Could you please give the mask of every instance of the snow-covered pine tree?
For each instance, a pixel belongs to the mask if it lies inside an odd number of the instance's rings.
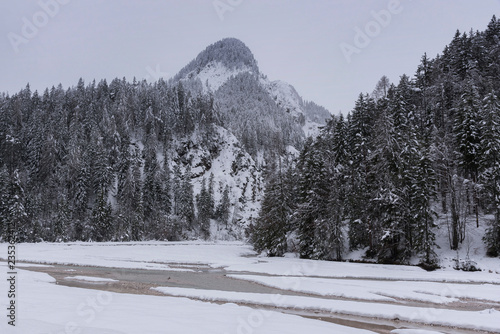
[[[171,177],[171,173],[169,160],[167,154],[164,154],[163,169],[162,167],[160,178],[161,192],[160,201],[161,205],[161,209],[166,215],[170,215],[172,212],[172,197],[171,190],[172,192]]]
[[[215,212],[215,219],[217,219],[220,225],[227,227],[229,219],[231,202],[230,201],[229,185],[225,185],[220,202]]]
[[[260,213],[258,218],[251,230],[251,240],[256,250],[260,252],[265,250],[269,256],[281,256],[288,251],[287,237],[292,228],[291,222],[293,211],[294,187],[292,180],[291,169],[283,165],[282,157],[278,156],[276,161],[267,166],[266,175],[266,185]]]
[[[458,150],[460,155],[459,166],[462,168],[464,177],[469,180],[470,186],[468,190],[472,198],[472,204],[476,219],[477,225],[479,225],[478,214],[478,198],[477,189],[478,171],[480,163],[480,151],[481,132],[480,120],[482,108],[478,90],[473,81],[469,79],[465,87],[462,95],[457,107],[457,114],[454,131],[456,137]]]
[[[215,217],[215,209],[214,188],[214,174],[210,172],[207,189],[207,198],[208,212],[210,216],[210,218],[214,219]]]
[[[328,123],[324,131],[330,127],[331,129],[326,136],[326,145],[328,146],[326,154],[328,166],[330,189],[327,208],[327,220],[328,222],[326,231],[322,231],[324,235],[323,255],[322,258],[330,260],[341,260],[344,252],[345,233],[344,232],[344,221],[346,218],[346,193],[347,183],[346,170],[348,163],[347,159],[348,155],[347,150],[347,126],[342,115],[339,115],[338,120],[332,119]]]
[[[71,214],[68,201],[66,195],[62,194],[59,199],[57,207],[57,211],[55,215],[54,224],[51,237],[52,237],[54,241],[59,242],[68,241],[68,230],[71,224]]]
[[[432,168],[432,162],[430,158],[429,149],[420,144],[415,162],[411,172],[410,203],[410,219],[415,222],[415,235],[413,241],[413,249],[421,255],[421,264],[427,268],[436,268],[437,264],[437,257],[434,250],[435,246],[435,234],[436,224],[434,220],[436,215],[432,207],[432,201],[435,197],[435,183],[434,172]]]
[[[369,217],[369,231],[370,241],[368,255],[378,255],[379,260],[386,262],[400,261],[404,244],[403,211],[404,205],[401,185],[398,181],[401,162],[400,158],[401,144],[394,123],[394,115],[387,106],[387,100],[379,100],[377,104],[380,114],[375,123],[373,140],[374,148],[369,157],[369,174],[368,172],[370,190]]]
[[[488,210],[494,214],[494,218],[485,236],[485,241],[488,248],[488,254],[491,256],[500,256],[500,101],[494,92],[490,92],[485,98],[483,102],[481,129],[481,158],[479,178],[485,193],[488,204]]]
[[[25,194],[17,168],[9,177],[10,181],[8,187],[8,192],[6,209],[6,217],[3,219],[5,224],[4,229],[7,242],[13,240],[16,242],[39,241],[35,239],[37,231],[33,227],[26,211],[25,204]]]
[[[374,112],[374,101],[367,96],[360,94],[356,102],[354,110],[347,117],[347,159],[348,164],[345,172],[348,180],[346,187],[347,214],[349,229],[348,233],[349,243],[349,248],[352,250],[369,246],[372,244],[371,232],[369,222],[368,210],[370,201],[368,178],[369,167],[368,162],[368,155],[371,150],[373,130]]]
[[[297,166],[298,174],[297,211],[295,224],[298,226],[298,231],[300,255],[303,258],[310,258],[314,259],[321,258],[325,253],[319,245],[324,239],[324,234],[328,229],[329,222],[327,212],[330,189],[328,172],[326,165],[324,147],[321,142],[315,142],[311,139],[308,139],[298,160]]]
[[[91,236],[92,240],[97,241],[108,241],[112,239],[114,232],[112,214],[112,210],[110,205],[107,201],[106,194],[103,188],[97,195],[96,203],[94,208],[92,212],[91,229]]]
[[[176,199],[177,209],[177,213],[185,227],[192,230],[194,227],[195,214],[194,209],[194,199],[193,186],[191,182],[191,170],[189,164],[185,172],[181,177],[180,184],[180,190],[178,193],[178,198]]]
[[[157,162],[156,153],[154,147],[149,146],[143,151],[144,163],[144,172],[143,195],[144,219],[149,223],[156,218],[155,216],[158,210],[160,194],[159,191],[159,182],[158,178],[159,170],[158,172],[159,167]]]
[[[206,182],[205,178],[203,178],[200,193],[196,197],[197,213],[197,217],[200,233],[202,237],[206,240],[210,237],[210,219],[212,215],[212,211],[213,211],[211,206],[212,202],[209,190],[207,189]]]

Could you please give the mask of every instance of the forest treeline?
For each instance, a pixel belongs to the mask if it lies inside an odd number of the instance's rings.
[[[176,163],[171,162],[172,150],[186,149],[181,145],[175,146],[176,139],[187,138],[195,133],[208,139],[215,136],[216,114],[211,96],[192,96],[180,83],[169,84],[161,80],[153,85],[143,82],[132,82],[116,79],[109,84],[104,80],[86,85],[81,78],[76,87],[63,90],[61,86],[45,90],[42,95],[31,91],[29,86],[13,96],[4,95],[0,96],[0,218],[1,236],[5,240],[10,230],[19,242],[84,240],[103,241],[113,240],[178,239],[187,231],[193,231],[206,238],[208,230],[207,222],[196,213],[225,222],[229,205],[228,195],[218,203],[214,203],[212,178],[207,175],[206,185],[196,199],[193,191],[192,176],[181,155],[175,155]]]
[[[451,249],[458,249],[467,236],[466,220],[489,225],[484,239],[489,255],[498,257],[500,249],[500,22],[494,16],[484,32],[457,33],[441,54],[432,59],[424,54],[413,78],[403,75],[397,84],[390,84],[386,77],[382,78],[371,95],[361,94],[356,102],[355,107],[345,118],[341,115],[330,120],[317,138],[307,140],[297,160],[293,162],[280,160],[266,167],[267,183],[259,219],[250,229],[250,237],[257,251],[267,250],[269,256],[279,256],[288,251],[298,250],[302,258],[340,260],[347,250],[367,249],[366,256],[385,263],[405,263],[413,256],[418,255],[424,265],[436,266],[435,239],[438,220],[445,215],[452,217],[449,227],[449,245]],[[484,215],[489,215],[493,219],[483,220]]]

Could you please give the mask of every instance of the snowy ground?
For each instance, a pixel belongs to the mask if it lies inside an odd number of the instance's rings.
[[[430,325],[446,326],[485,331],[500,331],[500,311],[489,309],[477,312],[449,310],[432,308],[412,307],[397,305],[365,303],[339,300],[332,300],[298,296],[286,296],[274,294],[263,294],[232,292],[224,292],[212,290],[201,291],[197,289],[173,288],[155,288],[168,295],[173,296],[197,298],[210,301],[243,303],[257,305],[263,305],[288,309],[298,309],[319,311],[330,313],[353,315],[373,318],[390,319],[397,319],[402,321],[415,322]]]
[[[417,267],[313,261],[294,258],[270,258],[256,257],[250,246],[237,242],[143,242],[139,243],[117,243],[23,244],[17,245],[17,261],[43,264],[69,264],[109,268],[99,277],[80,272],[78,267],[64,270],[61,282],[46,274],[32,271],[26,263],[19,263],[17,281],[17,327],[8,326],[5,314],[0,325],[0,333],[195,333],[301,333],[306,330],[312,333],[391,333],[402,334],[465,333],[469,330],[500,333],[500,260],[496,259],[482,263],[483,272],[461,272],[448,267],[434,272],[427,272]],[[117,269],[125,270],[132,268],[145,269],[149,272],[165,271],[165,275],[203,275],[203,270],[219,271],[223,274],[243,282],[255,282],[272,290],[265,293],[204,289],[178,285],[152,286],[151,292],[165,294],[158,296],[110,292],[109,287],[119,283],[115,276],[105,276]],[[364,327],[353,322],[342,325],[318,320],[320,316],[324,318],[346,316],[365,323]],[[9,288],[7,280],[2,277],[0,286],[0,308],[6,310],[8,304],[7,292]],[[368,324],[386,321],[390,328],[384,331]],[[0,258],[7,258],[7,244],[0,244]],[[289,312],[313,314],[313,320]],[[8,277],[5,262],[0,262],[4,278]],[[65,286],[65,279],[76,286]],[[46,268],[39,265],[32,270],[42,270]],[[76,287],[80,283],[90,288]]]

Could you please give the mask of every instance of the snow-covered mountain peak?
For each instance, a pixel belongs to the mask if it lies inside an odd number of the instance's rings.
[[[330,117],[329,111],[313,103],[304,101],[292,85],[280,80],[271,81],[264,75],[260,73],[257,63],[250,49],[240,40],[233,38],[226,38],[209,46],[187,65],[173,78],[174,82],[182,81],[187,83],[186,86],[198,93],[213,93],[217,103],[227,104],[225,100],[230,100],[244,91],[246,103],[239,108],[254,108],[270,110],[272,109],[281,110],[299,125],[306,136],[319,134],[319,127],[325,124],[325,120]],[[263,100],[273,100],[268,104],[260,105]],[[221,92],[221,87],[227,83],[229,85]],[[233,103],[229,103],[229,110],[234,107]],[[275,105],[270,108],[270,104]]]
[[[210,45],[203,51],[177,74],[174,78],[175,81],[187,78],[191,78],[204,71],[207,71],[218,63],[220,67],[229,71],[234,71],[238,72],[245,71],[249,71],[258,74],[259,70],[255,59],[251,51],[244,43],[237,39],[233,38],[226,38]]]

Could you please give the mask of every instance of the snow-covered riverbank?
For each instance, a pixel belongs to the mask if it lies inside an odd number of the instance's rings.
[[[27,264],[18,264],[16,305],[17,311],[16,327],[9,326],[5,319],[0,325],[1,333],[180,333],[300,333],[305,330],[317,333],[369,333],[365,330],[278,312],[283,308],[341,315],[403,321],[397,330],[426,328],[430,325],[439,325],[438,333],[472,330],[500,332],[500,274],[493,268],[479,272],[462,272],[449,268],[428,272],[417,267],[303,260],[294,257],[282,258],[257,257],[249,245],[237,242],[140,242],[134,243],[17,244],[17,261],[44,264],[65,264],[111,268],[101,270],[101,278],[92,278],[88,273],[70,269],[61,278],[73,282],[78,281],[90,285],[91,289],[58,285],[50,275],[26,270]],[[255,282],[268,288],[267,293],[251,293],[239,291],[223,291],[212,287],[182,288],[150,282],[151,286],[169,296],[158,296],[111,292],[104,287],[120,283],[120,278],[108,273],[133,268],[176,274],[177,283],[183,274],[202,275],[208,271],[218,270],[234,279]],[[8,292],[8,280],[1,280],[0,290]],[[6,310],[8,300],[0,297],[0,307]],[[7,263],[1,262],[2,271],[7,275]],[[308,295],[297,296],[287,295],[288,291]],[[1,248],[6,255],[6,245],[2,243]],[[217,301],[216,305],[204,301]]]

